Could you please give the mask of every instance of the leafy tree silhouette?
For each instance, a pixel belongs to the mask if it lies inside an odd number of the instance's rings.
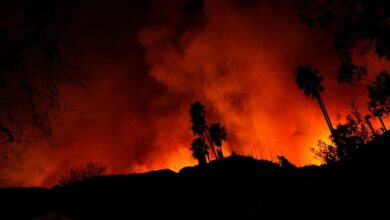
[[[377,135],[377,134],[371,122],[370,121],[371,115],[367,115],[364,117],[367,124],[371,131],[373,137],[376,137]]]
[[[192,129],[194,135],[198,137],[193,140],[191,147],[194,158],[197,159],[200,165],[206,163],[205,157],[207,156],[208,161],[210,161],[210,156],[208,152],[210,148],[213,154],[216,159],[223,159],[222,142],[226,140],[227,135],[226,128],[219,123],[214,123],[209,127],[207,124],[205,117],[205,106],[200,102],[198,101],[191,104],[189,112],[190,112],[191,121],[192,125],[191,129]],[[208,144],[205,143],[207,139]]]
[[[336,147],[332,144],[328,144],[321,140],[319,140],[317,144],[318,148],[318,149],[311,148],[311,150],[314,154],[316,159],[319,159],[322,163],[326,164],[330,164],[334,163],[339,160],[338,154],[337,151],[337,147]]]
[[[226,128],[223,126],[218,122],[218,123],[211,124],[210,128],[209,129],[210,137],[213,143],[218,147],[217,152],[219,158],[223,158],[222,143],[222,141],[226,140],[227,135]]]
[[[215,151],[213,143],[210,138],[209,134],[207,132],[208,127],[207,126],[205,118],[205,107],[201,102],[197,101],[198,102],[193,103],[190,108],[190,112],[192,127],[191,126],[194,135],[197,135],[203,138],[203,140],[208,140],[210,146],[209,146],[213,153],[216,159],[217,158],[218,160],[218,156]]]
[[[313,150],[317,158],[328,164],[336,161],[337,160],[344,160],[357,153],[359,149],[368,143],[369,140],[371,140],[369,133],[360,113],[356,105],[352,103],[352,112],[346,116],[346,123],[337,125],[332,134],[331,137],[335,145],[327,144],[323,141],[319,141],[318,146],[319,150]]]
[[[193,103],[190,108],[190,114],[191,118],[192,126],[193,133],[198,135],[202,136],[206,130],[207,127],[205,117],[205,106],[201,104],[198,100],[198,102]]]
[[[347,124],[341,124],[336,127],[333,137],[338,140],[337,145],[337,152],[338,158],[342,160],[347,158],[347,156],[352,154],[358,149],[362,146],[363,142],[361,138],[357,135],[354,134],[353,130],[349,129],[352,128]]]
[[[49,137],[52,132],[51,122],[56,115],[56,110],[62,107],[61,91],[60,86],[68,84],[77,84],[81,82],[81,74],[76,70],[75,66],[68,63],[63,51],[70,46],[70,36],[68,31],[77,11],[78,3],[74,1],[63,2],[57,1],[39,0],[41,1],[25,1],[22,8],[18,2],[14,9],[18,19],[9,21],[10,27],[3,22],[0,25],[0,150],[0,154],[8,154],[0,159],[9,158],[9,153],[19,146],[30,143],[40,137]],[[12,8],[13,3],[6,3]]]
[[[352,104],[352,112],[346,116],[346,124],[339,124],[335,130],[334,135],[338,142],[337,143],[338,156],[341,160],[346,158],[354,154],[363,146],[367,143],[370,139],[369,133],[364,123],[361,115],[356,104]]]
[[[384,133],[385,131],[386,133],[387,129],[385,125],[382,117],[383,117],[385,113],[384,114],[384,109],[375,109],[377,110],[373,111],[373,115],[377,117],[378,117],[379,120],[381,124],[382,128],[381,128]]]
[[[296,0],[295,4],[302,20],[310,26],[316,26],[329,29],[333,31],[334,41],[334,47],[341,63],[338,73],[338,82],[352,84],[356,81],[364,79],[367,74],[367,66],[354,64],[352,55],[366,55],[373,50],[379,58],[384,58],[390,61],[390,27],[388,22],[390,18],[390,6],[387,1],[379,0],[369,0],[323,1],[316,1]],[[387,130],[383,120],[384,115],[388,115],[390,106],[389,98],[390,94],[389,75],[386,71],[382,71],[377,77],[374,83],[368,86],[371,101],[369,105],[369,109],[372,115],[378,118],[382,126],[381,130],[384,132]],[[359,52],[357,54],[352,53]]]
[[[322,84],[323,78],[316,69],[313,68],[312,65],[307,64],[303,64],[305,65],[298,66],[295,73],[295,81],[299,89],[303,91],[305,95],[314,99],[316,99],[319,105],[324,116],[329,129],[331,133],[332,135],[334,130],[334,129],[329,116],[327,112],[324,104],[321,97],[320,93],[324,90],[324,86]]]
[[[367,67],[364,65],[358,65],[354,63],[352,54],[357,48],[361,55],[367,54],[373,48],[379,58],[385,58],[390,61],[390,42],[389,38],[390,30],[388,23],[390,16],[390,8],[387,1],[379,0],[356,0],[334,1],[318,1],[296,0],[295,2],[299,13],[302,20],[310,26],[317,26],[329,29],[333,31],[334,43],[334,47],[341,63],[338,73],[338,81],[352,84],[355,81],[363,79],[367,74]]]
[[[375,81],[367,86],[369,92],[369,96],[370,100],[369,103],[369,110],[374,116],[378,117],[379,120],[382,126],[382,128],[383,132],[387,131],[385,124],[383,120],[383,117],[389,114],[390,110],[390,76],[388,72],[384,71],[382,71],[377,77]]]
[[[206,156],[208,156],[208,152],[207,150],[208,146],[205,143],[203,139],[204,138],[198,138],[194,139],[191,145],[191,149],[193,153],[193,157],[198,160],[199,165],[205,165],[206,163]]]

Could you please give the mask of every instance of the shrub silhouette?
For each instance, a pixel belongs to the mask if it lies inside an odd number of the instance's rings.
[[[277,156],[277,159],[278,157],[280,167],[281,167],[287,170],[295,169],[297,167],[291,163],[288,159],[283,156]]]
[[[347,115],[345,124],[339,124],[335,130],[333,135],[333,139],[337,140],[337,147],[338,155],[339,159],[344,159],[355,153],[358,149],[365,145],[370,139],[369,134],[367,128],[363,122],[362,116],[361,116],[356,105],[352,103],[352,113]]]
[[[76,182],[80,182],[87,179],[97,176],[103,175],[105,173],[106,169],[105,165],[103,163],[99,162],[89,162],[83,167],[74,167],[67,171],[65,174],[61,175],[58,181],[59,185],[63,186],[71,184]]]
[[[348,158],[352,156],[370,140],[373,138],[370,136],[367,128],[361,115],[358,110],[358,107],[354,104],[352,104],[352,112],[346,116],[346,122],[342,124],[338,124],[336,128],[335,128],[331,137],[333,144],[328,144],[320,140],[317,145],[319,150],[311,149],[314,153],[316,158],[327,164],[333,163],[338,160],[343,160]]]
[[[313,148],[311,149],[313,152],[315,156],[315,158],[321,161],[321,163],[326,164],[332,164],[339,160],[338,154],[337,151],[337,147],[331,144],[328,144],[321,140],[319,140],[317,144],[318,148],[317,150]]]

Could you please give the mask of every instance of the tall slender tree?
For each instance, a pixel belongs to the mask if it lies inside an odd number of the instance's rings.
[[[383,109],[375,109],[377,110],[373,111],[373,115],[378,118],[381,124],[381,129],[384,133],[385,131],[386,133],[387,129],[383,120],[383,118],[384,114],[385,114]]]
[[[211,141],[218,147],[217,152],[219,158],[221,159],[223,158],[222,143],[222,142],[226,140],[227,135],[226,128],[223,126],[218,122],[218,123],[211,124],[209,131]]]
[[[375,80],[375,81],[367,86],[369,93],[370,102],[369,103],[369,110],[374,116],[378,118],[382,126],[382,129],[384,132],[388,130],[387,129],[383,120],[383,116],[384,117],[389,114],[390,110],[390,74],[385,71],[380,72]]]
[[[319,105],[324,116],[329,129],[332,135],[333,135],[334,131],[334,129],[329,116],[327,112],[324,104],[321,97],[320,93],[324,90],[324,86],[322,85],[323,77],[319,74],[318,70],[314,69],[312,65],[308,64],[303,64],[305,65],[298,66],[295,73],[295,81],[299,89],[303,91],[305,95],[311,98],[316,99]]]
[[[205,107],[201,102],[197,101],[191,105],[189,112],[190,112],[193,134],[203,138],[203,140],[207,140],[210,146],[209,147],[212,151],[216,159],[218,159],[218,156],[215,150],[214,145],[208,133],[208,127],[205,118]]]
[[[371,122],[370,121],[371,115],[366,115],[365,118],[367,124],[371,131],[373,137],[374,135],[374,138],[377,134]]]

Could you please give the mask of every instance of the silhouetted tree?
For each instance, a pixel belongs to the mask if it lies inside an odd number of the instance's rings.
[[[389,23],[390,15],[390,5],[387,1],[379,0],[356,0],[334,1],[317,1],[295,0],[299,13],[303,21],[310,26],[318,26],[332,30],[334,38],[334,47],[341,63],[338,73],[338,78],[339,82],[343,82],[352,83],[357,80],[364,78],[367,73],[367,67],[363,65],[354,64],[352,55],[353,51],[359,51],[362,55],[367,54],[373,47],[378,57],[383,58],[390,59],[390,27]]]
[[[16,144],[28,143],[39,137],[47,137],[52,133],[51,122],[55,112],[61,107],[60,86],[67,84],[75,84],[79,78],[79,73],[74,72],[74,67],[65,62],[63,54],[67,37],[66,33],[75,14],[77,5],[75,1],[68,1],[64,2],[44,0],[28,1],[23,2],[24,7],[15,6],[15,15],[18,19],[9,20],[8,25],[0,24],[0,153],[13,150],[11,145]],[[5,156],[0,159],[9,157]],[[3,3],[0,3],[1,8]]]
[[[353,154],[363,143],[360,138],[360,137],[353,134],[353,131],[351,131],[349,126],[347,125],[341,124],[336,127],[336,128],[334,132],[333,138],[338,140],[337,145],[337,153],[338,157],[342,160],[346,158],[348,157],[346,156]]]
[[[216,159],[223,159],[222,142],[226,140],[227,135],[226,128],[219,123],[214,123],[209,127],[207,124],[205,117],[205,106],[201,102],[197,101],[191,105],[189,110],[192,124],[191,128],[194,135],[198,137],[193,141],[191,148],[193,152],[193,156],[199,161],[199,164],[203,164],[206,160],[202,159],[207,156],[207,157],[210,162],[210,157],[208,151],[210,148],[213,153]],[[209,145],[206,144],[206,140],[207,141]],[[202,153],[205,156],[201,156]]]
[[[384,132],[387,130],[385,125],[383,121],[383,117],[389,114],[390,110],[390,76],[388,72],[384,71],[382,71],[377,77],[375,81],[367,86],[369,93],[369,99],[370,97],[369,105],[369,109],[372,114],[377,117],[381,123],[382,127],[382,129]]]
[[[314,69],[311,65],[307,64],[303,64],[305,65],[298,66],[295,73],[295,81],[299,89],[303,91],[306,96],[316,99],[318,102],[322,112],[326,120],[329,129],[332,135],[334,129],[329,116],[327,112],[324,104],[321,97],[320,93],[324,90],[324,86],[322,84],[323,78],[316,69]]]
[[[370,139],[367,128],[366,127],[362,120],[361,114],[358,111],[357,106],[353,104],[352,109],[352,113],[346,116],[347,123],[338,125],[335,131],[334,138],[337,138],[338,142],[337,143],[338,153],[339,159],[343,159],[353,154],[368,142]]]
[[[210,146],[209,147],[212,151],[216,159],[218,159],[218,156],[215,150],[213,142],[212,142],[208,133],[208,127],[205,118],[205,107],[201,102],[197,101],[191,105],[190,110],[189,109],[191,119],[192,127],[191,126],[194,135],[197,135],[208,141]]]
[[[205,117],[205,107],[201,102],[197,101],[198,102],[193,103],[190,108],[190,114],[192,126],[193,133],[198,135],[202,136],[206,130],[207,127]]]
[[[208,155],[208,151],[207,150],[208,146],[205,143],[203,139],[204,138],[197,138],[195,139],[194,139],[191,145],[192,154],[194,158],[198,160],[199,165],[205,165],[206,163],[206,155]]]
[[[382,127],[381,128],[382,131],[385,132],[387,131],[387,129],[384,123],[383,118],[384,114],[385,114],[383,109],[375,109],[377,110],[373,111],[373,115],[377,117],[378,117],[378,118],[380,122]]]
[[[216,146],[218,147],[217,152],[219,158],[223,158],[222,143],[222,141],[226,140],[227,135],[226,128],[223,126],[218,122],[218,123],[211,124],[210,129],[209,127],[209,132],[211,140],[215,145]]]
[[[104,164],[100,162],[88,162],[85,166],[81,167],[76,167],[72,168],[64,174],[60,176],[59,180],[58,181],[59,185],[63,186],[68,185],[72,183],[84,181],[85,180],[96,176],[100,176],[104,174],[106,170],[106,168]]]
[[[334,161],[334,159],[338,159],[343,160],[353,155],[369,141],[370,137],[369,133],[360,113],[359,114],[358,107],[354,104],[352,104],[352,112],[346,116],[346,121],[344,124],[340,124],[335,128],[331,137],[332,141],[334,142],[335,146],[326,144],[322,142],[319,142],[319,151],[316,152],[316,156],[318,156],[318,158],[322,158],[322,161],[328,163]],[[337,157],[333,154],[335,149],[337,153]]]
[[[316,159],[319,159],[322,163],[327,164],[331,164],[339,160],[338,154],[337,151],[337,147],[331,144],[328,144],[321,140],[319,140],[317,144],[318,149],[313,148],[311,149],[314,154]]]
[[[377,134],[371,122],[370,121],[371,115],[366,115],[365,118],[367,124],[371,131],[373,137],[375,137]]]

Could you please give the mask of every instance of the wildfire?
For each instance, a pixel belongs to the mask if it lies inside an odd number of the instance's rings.
[[[338,62],[333,50],[331,34],[309,28],[299,20],[297,13],[290,7],[264,3],[237,9],[232,1],[205,1],[196,20],[186,20],[185,3],[171,7],[153,6],[152,14],[141,28],[122,26],[104,37],[109,43],[105,42],[98,36],[93,36],[85,44],[85,50],[81,55],[82,63],[96,76],[86,88],[64,88],[64,96],[72,105],[69,111],[61,113],[64,122],[56,128],[55,148],[47,147],[45,143],[37,143],[21,162],[19,170],[8,172],[6,185],[18,186],[35,185],[51,186],[56,184],[59,176],[70,168],[92,161],[99,161],[107,165],[107,173],[126,173],[168,168],[177,171],[183,167],[197,164],[190,151],[192,138],[188,110],[191,103],[197,100],[204,102],[209,120],[223,122],[227,129],[227,143],[223,146],[225,155],[230,155],[232,151],[257,158],[276,161],[276,155],[283,155],[296,165],[318,164],[309,148],[316,146],[318,139],[327,140],[330,134],[320,109],[316,102],[304,96],[295,85],[293,73],[297,65],[304,63],[313,63],[325,77],[323,99],[333,123],[338,123],[338,113],[342,116],[350,111],[350,102],[354,101],[364,110],[367,96],[364,84],[346,88],[337,84],[336,77]],[[115,16],[107,23],[124,22]]]

